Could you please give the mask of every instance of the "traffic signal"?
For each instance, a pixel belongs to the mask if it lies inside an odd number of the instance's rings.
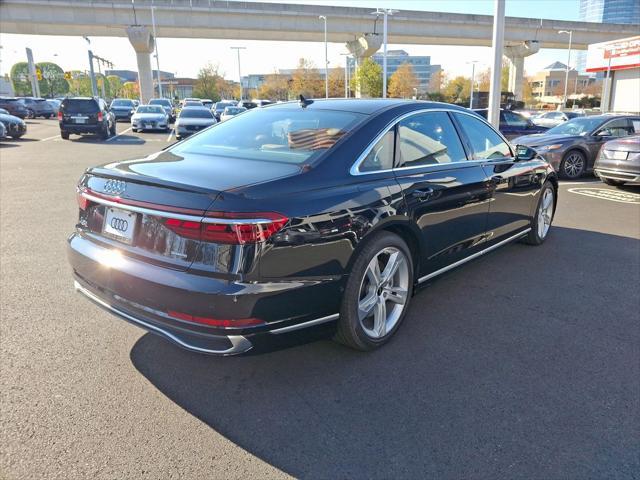
[[[70,71],[66,71],[65,73],[64,71],[64,77],[66,80],[70,80],[72,79],[72,75]]]
[[[41,80],[43,79],[42,72],[40,68],[36,68],[36,74],[37,80]]]

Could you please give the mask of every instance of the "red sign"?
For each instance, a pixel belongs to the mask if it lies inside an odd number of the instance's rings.
[[[623,57],[640,54],[640,38],[634,38],[627,40],[618,42],[610,44],[605,46],[604,51],[604,59]]]

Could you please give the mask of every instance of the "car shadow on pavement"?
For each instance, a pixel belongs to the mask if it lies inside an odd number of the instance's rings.
[[[640,336],[637,318],[629,318],[628,312],[636,312],[640,301],[637,286],[640,279],[640,242],[635,239],[555,226],[543,247],[512,244],[440,277],[414,296],[410,312],[393,341],[378,351],[362,354],[325,340],[254,356],[215,358],[184,351],[151,334],[142,335],[129,354],[135,368],[172,401],[251,454],[293,476],[303,478],[633,478],[640,467],[635,442],[640,425],[638,344]]]
[[[98,136],[89,135],[76,137],[71,137],[70,140],[71,141],[79,143],[96,144],[123,145],[141,145],[147,142],[139,137],[131,135],[126,135],[122,134],[115,137],[109,137],[109,139],[103,139]]]

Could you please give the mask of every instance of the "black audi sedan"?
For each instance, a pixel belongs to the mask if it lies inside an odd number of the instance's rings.
[[[276,337],[306,328],[332,330],[337,340],[356,349],[371,350],[386,343],[398,329],[409,308],[415,287],[449,270],[517,239],[536,246],[547,238],[556,206],[557,182],[553,168],[530,148],[513,148],[497,131],[470,110],[446,104],[397,100],[303,100],[254,109],[225,123],[217,124],[154,155],[88,169],[77,186],[79,220],[67,243],[77,291],[117,316],[193,351],[221,355],[239,354],[268,344]]]

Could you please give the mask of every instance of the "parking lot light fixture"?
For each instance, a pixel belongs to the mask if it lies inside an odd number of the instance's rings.
[[[324,36],[325,58],[325,98],[329,98],[329,82],[328,75],[329,77],[328,66],[328,60],[327,37],[327,17],[321,14],[318,18],[324,21]]]

